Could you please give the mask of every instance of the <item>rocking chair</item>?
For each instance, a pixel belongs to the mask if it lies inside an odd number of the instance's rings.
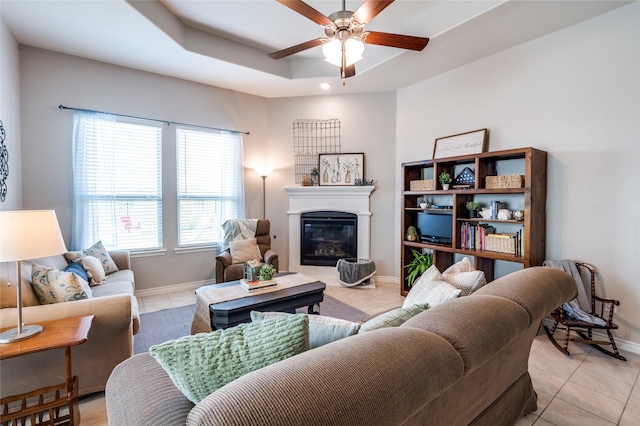
[[[589,344],[599,351],[615,358],[626,361],[626,358],[620,354],[615,343],[611,330],[619,328],[613,321],[614,307],[621,305],[618,300],[602,298],[595,294],[595,280],[596,272],[594,267],[588,264],[575,262],[578,271],[582,272],[582,268],[586,269],[590,275],[591,293],[591,310],[590,314],[604,321],[604,325],[597,324],[572,318],[567,314],[562,306],[554,310],[551,314],[554,320],[554,324],[550,331],[546,325],[544,328],[547,335],[556,348],[567,355],[571,355],[567,349],[570,339],[577,342]],[[563,347],[558,343],[554,337],[554,333],[559,324],[563,325],[566,328]],[[601,340],[593,340],[592,333],[593,329],[606,331],[609,341]],[[579,335],[580,339],[570,337],[571,330]],[[599,345],[610,345],[613,352],[602,347]],[[608,315],[605,319],[605,309],[608,310]]]

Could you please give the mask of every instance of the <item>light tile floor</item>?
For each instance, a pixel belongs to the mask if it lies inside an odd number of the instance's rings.
[[[517,426],[537,425],[578,426],[617,425],[621,426],[640,425],[640,355],[622,351],[629,361],[623,362],[604,355],[587,345],[571,343],[569,349],[572,355],[567,357],[552,346],[543,332],[533,342],[529,364],[529,369],[538,397],[538,410],[518,420]],[[325,293],[369,314],[374,314],[400,306],[405,299],[399,295],[398,284],[378,282],[375,289],[352,289],[329,283]],[[141,313],[181,306],[195,303],[193,291],[185,290],[163,295],[140,297],[138,301]],[[104,393],[98,393],[80,398],[81,426],[108,426]]]

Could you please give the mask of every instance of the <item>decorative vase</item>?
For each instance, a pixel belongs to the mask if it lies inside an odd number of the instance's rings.
[[[301,185],[304,186],[309,186],[310,184],[310,178],[308,174],[304,174],[302,178]]]
[[[328,182],[329,178],[328,172],[325,168],[323,175],[323,182],[326,183]]]
[[[406,240],[409,241],[416,241],[418,240],[418,236],[416,228],[413,226],[409,226],[406,233]]]

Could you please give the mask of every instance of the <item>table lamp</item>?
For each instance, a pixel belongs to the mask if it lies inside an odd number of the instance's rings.
[[[23,325],[22,318],[21,260],[34,259],[60,254],[67,250],[60,230],[55,211],[51,210],[45,211],[0,211],[0,262],[10,262],[15,261],[17,265],[17,278],[16,282],[17,296],[17,327],[0,333],[0,343],[9,343],[27,339],[42,332],[42,325]]]

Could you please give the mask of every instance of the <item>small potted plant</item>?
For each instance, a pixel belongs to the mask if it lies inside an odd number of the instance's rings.
[[[271,281],[276,273],[276,268],[269,264],[266,264],[261,268],[259,273],[259,277],[261,281]]]
[[[477,216],[477,212],[479,207],[479,203],[475,201],[469,201],[466,203],[466,207],[469,212],[469,218],[476,218]]]
[[[441,172],[438,178],[443,190],[448,190],[452,179],[449,173],[445,171]]]
[[[407,284],[410,288],[416,279],[420,277],[428,268],[432,266],[433,262],[433,253],[423,253],[412,248],[412,251],[414,258],[410,263],[404,266],[407,270]]]

